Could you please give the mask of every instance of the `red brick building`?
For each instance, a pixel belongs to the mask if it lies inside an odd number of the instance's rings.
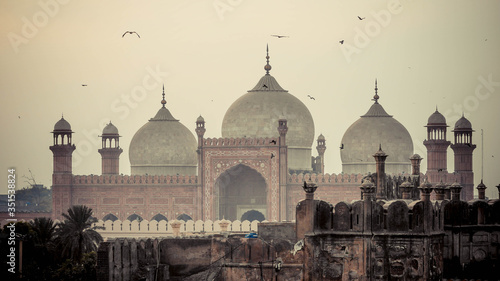
[[[222,124],[222,138],[205,138],[205,120],[200,116],[196,121],[196,138],[189,129],[173,116],[167,108],[164,91],[161,107],[153,118],[137,131],[130,144],[129,153],[132,175],[122,175],[119,171],[119,157],[123,150],[120,146],[118,129],[111,123],[104,128],[102,135],[102,148],[98,151],[102,156],[102,175],[74,175],[72,168],[72,153],[76,148],[72,141],[71,125],[63,118],[56,123],[53,131],[54,143],[50,148],[54,155],[52,217],[58,219],[72,205],[82,204],[92,208],[97,219],[146,220],[176,219],[211,220],[222,219],[235,220],[254,219],[274,221],[294,220],[296,204],[303,198],[301,185],[309,178],[319,186],[315,197],[333,203],[359,199],[361,179],[377,169],[376,160],[373,156],[381,147],[387,154],[385,169],[371,179],[380,186],[380,195],[389,198],[400,198],[399,185],[409,178],[414,184],[414,198],[419,198],[416,189],[420,180],[420,156],[413,154],[413,144],[408,131],[379,104],[378,89],[375,85],[374,105],[347,130],[342,140],[341,151],[344,173],[336,175],[324,173],[325,138],[321,135],[315,138],[313,117],[302,102],[280,86],[274,77],[269,74],[271,67],[267,56],[266,73],[250,91],[235,101],[227,111]],[[460,119],[455,127],[455,142],[451,146],[456,154],[455,173],[448,173],[446,165],[446,151],[450,143],[446,138],[446,120],[437,110],[428,120],[428,139],[424,143],[428,149],[429,181],[450,183],[458,180],[464,187],[465,200],[472,199],[473,180],[472,163],[472,128],[465,118]],[[312,147],[316,138],[318,157],[312,157]]]

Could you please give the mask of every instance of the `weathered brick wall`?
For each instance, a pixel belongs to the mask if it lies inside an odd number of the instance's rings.
[[[171,280],[261,280],[261,275],[267,280],[303,280],[303,250],[294,255],[291,251],[293,244],[285,241],[266,241],[259,239],[236,237],[226,237],[220,236],[200,238],[170,238],[158,240],[149,240],[122,239],[100,244],[98,258],[98,281],[133,280]],[[279,258],[282,266],[276,271],[277,258]]]

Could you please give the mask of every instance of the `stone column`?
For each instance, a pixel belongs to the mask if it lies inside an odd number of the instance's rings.
[[[462,187],[457,181],[450,186],[451,194],[451,200],[454,201],[460,201],[460,195],[462,188]]]
[[[441,181],[440,183],[436,185],[434,190],[436,194],[436,200],[443,200],[445,199],[446,185]]]
[[[415,154],[411,156],[410,159],[412,167],[412,175],[419,175],[420,173],[420,164],[422,159],[423,159],[419,154]]]
[[[485,200],[485,190],[487,187],[483,184],[483,180],[481,180],[481,183],[477,186],[478,194],[478,199],[483,200]]]
[[[367,178],[364,182],[360,187],[360,188],[362,192],[363,200],[363,232],[367,233],[371,233],[372,229],[372,206],[373,202],[375,199],[375,192],[376,188],[369,178]]]
[[[299,202],[296,209],[296,231],[297,239],[299,240],[304,238],[306,233],[310,233],[314,230],[315,212],[315,206],[314,193],[318,186],[313,183],[304,182],[303,188],[306,193],[306,199]]]
[[[379,150],[372,156],[374,157],[376,162],[377,184],[376,198],[379,199],[386,199],[385,184],[385,161],[388,155],[381,149],[381,145],[379,145]]]
[[[426,178],[419,188],[420,192],[421,200],[424,204],[424,212],[423,229],[424,233],[430,233],[432,230],[433,214],[434,216],[432,209],[433,209],[432,204],[430,200],[430,195],[433,189],[431,184],[428,182],[427,178]]]

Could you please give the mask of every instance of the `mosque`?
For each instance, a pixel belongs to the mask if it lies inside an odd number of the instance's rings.
[[[296,206],[303,197],[303,183],[308,180],[318,185],[315,197],[333,204],[343,201],[349,202],[360,198],[360,186],[364,177],[370,177],[378,187],[376,198],[401,199],[400,185],[407,180],[413,183],[412,198],[418,198],[417,188],[424,176],[433,184],[458,182],[462,187],[462,200],[473,200],[473,160],[472,125],[464,116],[457,121],[453,130],[453,143],[447,140],[447,124],[443,115],[436,110],[428,119],[426,145],[427,171],[421,174],[420,167],[421,157],[413,152],[413,142],[407,129],[382,107],[376,83],[372,106],[346,130],[340,145],[342,172],[338,174],[324,173],[326,142],[324,135],[315,136],[314,121],[309,110],[300,100],[283,88],[271,74],[268,53],[265,74],[252,89],[232,103],[222,121],[222,136],[218,138],[205,138],[205,120],[201,115],[196,119],[195,137],[191,130],[173,116],[167,107],[164,90],[160,109],[133,136],[128,150],[132,175],[121,175],[119,168],[119,158],[122,152],[118,128],[109,122],[101,134],[102,148],[98,150],[102,157],[102,175],[74,175],[72,168],[72,153],[76,148],[72,141],[73,132],[70,123],[62,117],[54,126],[52,150],[53,154],[52,219],[58,219],[71,205],[85,205],[93,209],[96,218],[106,220],[171,220],[175,219],[194,220],[249,220],[288,221],[295,220]],[[447,152],[450,145],[455,157],[454,172],[449,172],[447,166]],[[379,169],[381,161],[385,163],[384,169]],[[315,144],[317,156],[312,155]]]

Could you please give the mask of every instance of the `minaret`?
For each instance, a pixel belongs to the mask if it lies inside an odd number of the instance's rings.
[[[476,145],[472,144],[472,132],[473,132],[471,123],[463,116],[456,122],[454,130],[454,142],[451,146],[454,152],[454,156],[455,172],[460,175],[460,183],[462,187],[461,200],[468,201],[473,199],[474,186],[473,161],[473,151],[476,147]]]
[[[123,151],[119,145],[119,137],[118,129],[110,122],[103,130],[102,136],[100,136],[102,139],[102,148],[97,151],[101,154],[102,162],[102,175],[119,175],[119,156]]]
[[[436,111],[429,117],[427,125],[427,139],[423,143],[427,149],[427,171],[426,176],[431,183],[439,183],[442,179],[442,175],[447,174],[447,150],[451,142],[446,139],[447,126],[445,117],[440,113],[439,113],[436,106]]]
[[[63,117],[55,124],[54,129],[51,133],[53,133],[53,145],[49,147],[53,154],[52,196],[53,194],[52,208],[52,218],[57,219],[61,218],[61,214],[69,209],[72,204],[72,153],[76,148],[74,144],[72,144],[72,133],[71,126]]]
[[[319,157],[319,167],[318,171],[320,174],[324,174],[324,154],[326,150],[325,139],[325,138],[321,133],[318,137],[317,141],[317,145],[316,147]]]
[[[203,205],[204,175],[204,164],[203,145],[203,141],[205,130],[206,132],[204,118],[200,115],[196,121],[196,127],[195,131],[198,137],[198,145],[197,149],[198,163],[198,179],[200,179],[198,182],[197,200],[200,207],[198,213],[198,219],[203,217]]]
[[[287,119],[279,119],[278,121],[279,143],[279,174],[280,196],[280,213],[279,220],[288,220],[287,209],[287,185],[288,171],[288,167],[287,162],[288,164],[287,154],[286,135],[288,131],[287,123]]]

